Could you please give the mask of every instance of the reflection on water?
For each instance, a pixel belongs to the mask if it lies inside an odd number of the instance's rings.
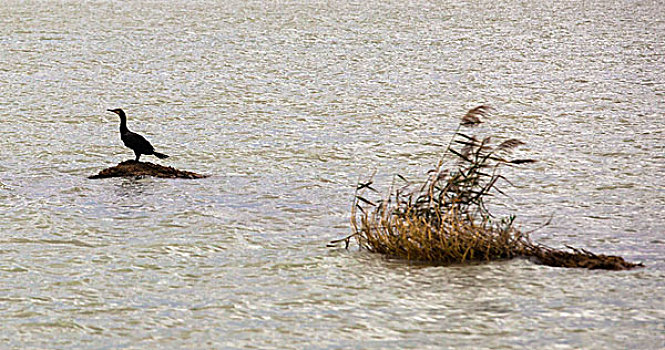
[[[664,141],[664,10],[659,2],[424,2],[226,2],[186,1],[139,3],[36,3],[10,0],[0,4],[0,133],[0,309],[4,320],[0,335],[5,348],[191,348],[193,343],[208,348],[526,348],[661,348],[664,328],[663,277]],[[539,159],[536,165],[506,171],[515,186],[495,206],[500,213],[516,212],[525,230],[554,218],[552,224],[534,233],[536,240],[555,247],[568,244],[644,262],[648,268],[626,272],[603,272],[546,268],[521,260],[472,266],[431,266],[388,260],[361,252],[325,248],[327,241],[348,234],[351,198],[356,181],[376,169],[378,186],[389,185],[396,172],[415,180],[435,163],[463,111],[483,102],[495,106],[496,114],[477,130],[527,141],[523,155]],[[159,142],[171,166],[213,175],[203,180],[183,181],[150,178],[90,180],[85,177],[131,156],[117,136],[117,121],[106,116],[106,109],[122,107],[131,115],[131,129]]]
[[[133,178],[121,179],[119,184],[114,184],[114,192],[116,196],[121,198],[125,197],[134,198],[140,197],[144,194],[151,189],[151,183],[146,181],[141,181],[146,178],[142,176],[138,176]]]

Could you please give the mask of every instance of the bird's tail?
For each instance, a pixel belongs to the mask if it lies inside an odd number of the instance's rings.
[[[161,159],[164,159],[169,157],[168,155],[157,152],[154,152],[153,155]]]

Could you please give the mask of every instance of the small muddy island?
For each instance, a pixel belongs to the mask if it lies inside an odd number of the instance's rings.
[[[95,175],[89,176],[90,179],[95,179],[117,177],[126,177],[149,176],[164,178],[172,178],[195,179],[208,177],[205,175],[199,174],[192,172],[179,170],[172,167],[168,167],[148,162],[138,162],[134,160],[129,160],[120,163],[117,165],[103,170]]]

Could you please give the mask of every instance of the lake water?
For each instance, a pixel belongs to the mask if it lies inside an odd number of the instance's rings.
[[[661,349],[665,344],[665,3],[661,1],[161,1],[1,1],[0,12],[0,349],[236,348],[277,349],[431,349],[454,348]],[[494,115],[476,131],[527,141],[520,155],[539,159],[537,164],[505,171],[515,187],[504,186],[510,197],[496,197],[494,207],[501,213],[515,213],[523,230],[535,229],[552,217],[552,223],[531,234],[534,241],[557,247],[569,245],[645,263],[645,269],[617,272],[544,267],[522,260],[457,267],[425,266],[390,260],[353,249],[325,248],[328,241],[350,234],[349,216],[355,183],[376,170],[379,187],[387,188],[397,172],[416,180],[436,163],[464,111],[481,103],[494,106]],[[172,156],[160,163],[213,176],[202,180],[128,179],[87,180],[87,176],[134,156],[119,140],[117,116],[107,108],[123,108],[129,116],[129,128],[146,136],[159,151]]]

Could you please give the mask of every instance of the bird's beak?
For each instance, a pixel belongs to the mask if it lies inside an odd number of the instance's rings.
[[[113,112],[113,110],[111,109],[107,109],[107,111]]]

